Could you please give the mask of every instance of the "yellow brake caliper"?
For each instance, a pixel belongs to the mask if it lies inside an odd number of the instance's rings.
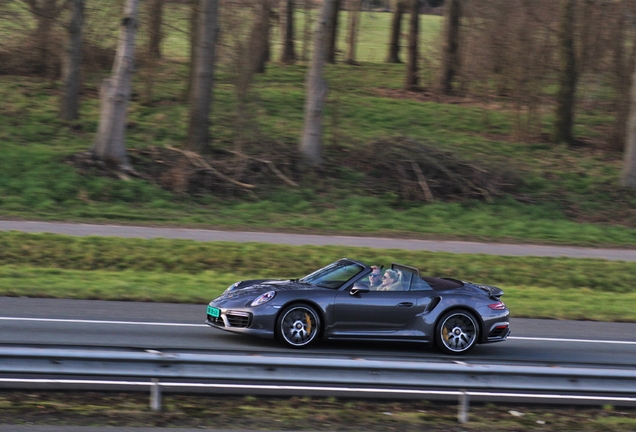
[[[305,314],[306,318],[307,332],[309,334],[311,334],[311,331],[312,327],[310,315],[307,313]]]
[[[445,327],[444,326],[442,333],[444,340],[448,342],[449,338],[448,333],[448,329]]]

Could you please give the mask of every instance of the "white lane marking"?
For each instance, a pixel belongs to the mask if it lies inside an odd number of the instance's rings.
[[[164,326],[185,327],[209,327],[205,324],[175,323],[145,322],[117,321],[95,320],[69,319],[28,318],[20,317],[0,317],[0,320],[7,321],[23,321],[46,322],[78,323],[99,324],[130,325]],[[612,344],[627,345],[636,345],[636,341],[623,341],[601,340],[576,339],[560,338],[523,337],[511,336],[507,339],[516,340],[541,341],[546,342],[561,342],[584,343]]]
[[[96,320],[70,319],[59,319],[37,318],[9,317],[0,317],[0,320],[7,321],[23,321],[46,322],[76,323],[101,324],[130,325],[164,326],[187,327],[209,327],[205,324],[175,323],[145,322],[116,321]]]
[[[578,339],[556,338],[551,338],[529,337],[508,337],[508,339],[549,342],[563,342],[586,343],[595,343],[608,344],[631,345],[636,345],[636,341],[623,341],[601,340]]]

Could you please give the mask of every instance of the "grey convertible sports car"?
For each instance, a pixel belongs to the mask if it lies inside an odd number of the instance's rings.
[[[276,337],[284,344],[293,348],[305,347],[319,338],[326,339],[421,342],[433,344],[443,352],[450,354],[464,354],[478,344],[504,341],[510,333],[509,311],[500,298],[504,292],[499,288],[454,279],[422,276],[417,268],[393,263],[390,269],[368,265],[351,259],[343,258],[302,278],[293,280],[248,280],[235,283],[208,305],[206,323],[214,328],[266,338]]]

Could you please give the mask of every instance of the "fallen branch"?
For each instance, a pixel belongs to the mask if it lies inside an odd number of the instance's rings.
[[[276,175],[282,180],[286,183],[294,187],[299,187],[299,185],[290,179],[286,176],[277,168],[273,162],[268,160],[262,159],[252,156],[250,156],[240,152],[231,150],[225,150],[232,154],[262,163],[268,166],[272,171]]]
[[[237,186],[247,189],[253,189],[257,187],[250,184],[243,183],[233,179],[225,175],[216,169],[211,166],[205,159],[196,153],[191,151],[178,149],[170,146],[167,146],[166,148],[173,151],[179,152],[185,156],[192,162],[200,167],[209,171],[220,178]]]
[[[424,193],[427,202],[433,202],[434,198],[432,193],[429,187],[425,177],[422,172],[418,164],[412,161],[411,165],[418,179],[418,182]]]

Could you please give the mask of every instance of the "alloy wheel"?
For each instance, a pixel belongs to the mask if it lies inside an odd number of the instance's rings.
[[[288,346],[296,348],[303,347],[311,343],[316,337],[319,331],[320,321],[317,314],[312,307],[301,305],[297,305],[289,308],[282,313],[279,322],[278,328],[281,341]]]
[[[443,317],[439,324],[436,336],[436,340],[439,348],[443,351],[452,354],[459,354],[464,353],[473,348],[477,341],[479,330],[477,323],[472,314],[462,311],[456,311],[448,314]]]

